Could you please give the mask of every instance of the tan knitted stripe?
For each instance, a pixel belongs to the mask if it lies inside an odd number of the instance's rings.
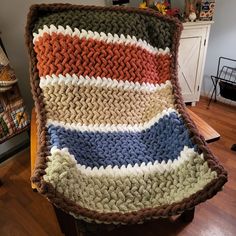
[[[130,91],[114,88],[101,88],[89,86],[78,86],[70,84],[55,84],[43,88],[44,101],[46,110],[47,119],[69,123],[69,124],[78,122],[78,123],[86,125],[95,124],[108,124],[112,125],[123,124],[128,124],[132,125],[145,123],[164,110],[170,108],[174,108],[174,101],[172,91],[172,86],[168,85],[162,89],[154,92],[140,91]]]
[[[207,184],[217,177],[217,173],[209,168],[207,163],[202,156],[194,152],[188,154],[188,159],[177,167],[170,170],[166,170],[162,173],[158,171],[152,172],[145,172],[127,173],[127,175],[117,175],[111,173],[110,175],[101,175],[87,176],[81,173],[77,168],[75,159],[69,154],[61,153],[58,152],[51,155],[47,163],[46,173],[43,177],[45,181],[53,185],[56,190],[67,198],[73,201],[78,205],[84,208],[97,211],[101,213],[109,213],[114,212],[125,213],[147,208],[151,208],[179,202],[200,190]]]

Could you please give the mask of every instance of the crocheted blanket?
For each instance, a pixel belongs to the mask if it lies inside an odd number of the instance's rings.
[[[182,25],[178,20],[160,15],[154,11],[115,7],[111,8],[54,4],[55,5],[33,5],[28,16],[27,41],[31,62],[31,84],[37,112],[39,142],[38,161],[32,179],[39,191],[57,206],[76,217],[90,221],[113,223],[136,223],[147,219],[177,214],[215,195],[222,187],[227,180],[227,174],[215,159],[201,136],[185,111],[177,78],[177,53]]]

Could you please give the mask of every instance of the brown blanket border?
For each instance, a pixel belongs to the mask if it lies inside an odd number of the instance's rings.
[[[31,87],[36,109],[38,128],[38,146],[36,168],[31,179],[33,183],[37,186],[38,191],[46,197],[55,205],[68,213],[70,212],[92,220],[96,220],[109,223],[116,222],[130,224],[141,222],[146,219],[165,217],[178,214],[214,196],[217,192],[221,190],[223,185],[227,182],[227,173],[215,158],[207,146],[205,140],[199,133],[195,125],[185,110],[185,106],[183,101],[179,84],[177,80],[177,58],[180,36],[182,29],[182,24],[175,18],[164,16],[152,10],[143,10],[134,8],[82,6],[67,4],[38,4],[31,6],[28,15],[26,29],[26,42],[30,59],[30,75]],[[154,208],[148,208],[129,213],[98,213],[98,212],[86,209],[74,204],[71,200],[66,199],[62,194],[57,192],[52,185],[43,180],[43,176],[45,172],[47,157],[49,155],[49,151],[47,147],[48,142],[47,140],[46,115],[44,107],[42,92],[39,86],[39,77],[37,67],[36,68],[37,61],[35,53],[33,49],[33,39],[32,30],[35,22],[42,13],[63,11],[73,9],[83,9],[103,11],[112,11],[135,12],[146,15],[155,16],[160,19],[163,19],[175,25],[176,29],[173,39],[172,47],[171,49],[173,56],[171,67],[171,79],[174,91],[175,100],[177,108],[183,118],[186,125],[190,132],[190,136],[193,142],[198,145],[198,152],[203,154],[206,161],[211,169],[217,172],[217,178],[212,181],[201,190],[180,202]]]

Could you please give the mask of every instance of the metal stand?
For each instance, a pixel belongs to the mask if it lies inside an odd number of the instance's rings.
[[[236,60],[234,59],[229,58],[225,57],[220,57],[218,61],[217,74],[216,76],[211,76],[211,78],[213,85],[213,89],[208,105],[208,109],[214,97],[214,102],[218,101],[217,100],[217,86],[220,81],[229,82],[236,85],[236,67],[233,67],[229,65],[222,65],[222,62],[227,63],[232,65]]]

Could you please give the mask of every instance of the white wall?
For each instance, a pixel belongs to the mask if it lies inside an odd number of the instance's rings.
[[[33,102],[30,90],[29,76],[28,69],[28,57],[24,39],[26,21],[27,15],[29,8],[32,4],[61,2],[62,3],[84,4],[89,5],[105,5],[105,0],[94,0],[90,1],[82,0],[70,0],[66,1],[60,0],[44,0],[40,1],[34,0],[0,0],[0,31],[2,32],[1,37],[9,57],[11,64],[14,69],[19,82],[20,89],[25,102],[27,106],[28,111],[30,111],[33,105]],[[28,137],[26,136],[28,135],[22,134],[0,145],[0,154],[8,150]]]

